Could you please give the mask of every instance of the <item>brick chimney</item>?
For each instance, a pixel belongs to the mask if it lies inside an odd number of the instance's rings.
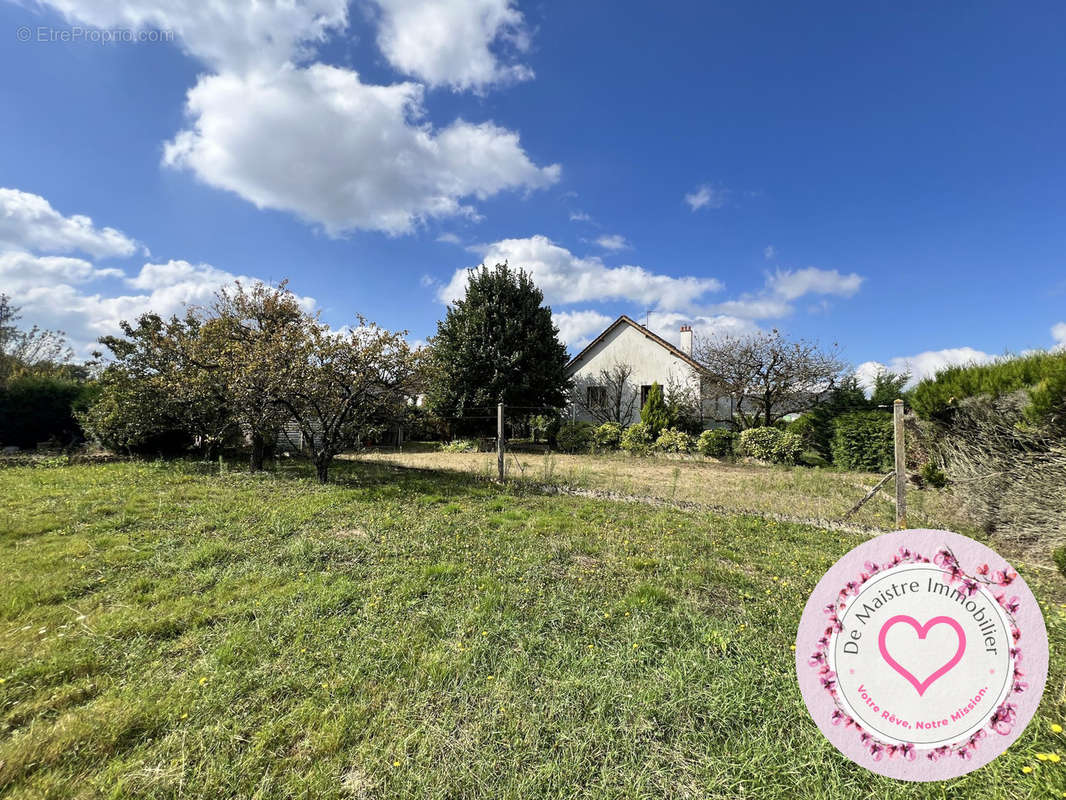
[[[682,325],[680,328],[680,350],[687,355],[691,357],[692,355],[693,343],[693,335],[691,326],[687,325]]]

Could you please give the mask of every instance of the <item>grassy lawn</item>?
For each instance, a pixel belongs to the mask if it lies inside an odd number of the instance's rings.
[[[318,487],[300,465],[253,477],[205,465],[148,463],[0,470],[0,791],[4,797],[376,798],[391,797],[1010,798],[1060,797],[1066,790],[1066,764],[1035,760],[1036,752],[1066,752],[1066,740],[1049,726],[1066,722],[1064,586],[1060,578],[1017,565],[1043,602],[1053,649],[1048,687],[1039,715],[1006,756],[963,779],[928,787],[876,777],[839,756],[810,722],[795,684],[791,646],[803,605],[821,572],[860,539],[799,525],[581,498],[543,496],[518,486],[502,489],[457,473],[419,473],[356,460],[337,470],[334,484]]]
[[[620,453],[606,455],[520,454],[507,454],[507,474],[514,479],[531,482],[553,483],[718,506],[740,512],[770,513],[815,520],[842,521],[844,514],[880,480],[880,475],[798,467],[778,467],[726,462],[698,457],[687,459],[660,457],[636,458]],[[372,452],[358,457],[362,460],[488,476],[496,474],[497,464],[495,453],[448,453],[416,446],[413,452]],[[944,527],[963,533],[974,533],[950,491],[920,490],[908,486],[908,514],[910,527]],[[849,520],[856,525],[890,530],[895,527],[894,486],[891,482]]]

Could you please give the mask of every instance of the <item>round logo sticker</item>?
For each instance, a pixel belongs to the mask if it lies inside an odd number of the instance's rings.
[[[847,757],[875,772],[900,779],[926,781],[956,777],[984,765],[1004,751],[1019,736],[1037,709],[1046,680],[1048,653],[1046,630],[1037,602],[1022,579],[991,549],[966,537],[946,531],[912,530],[886,534],[861,544],[838,561],[822,578],[805,606],[796,641],[796,663],[800,687],[811,716],[828,739]]]

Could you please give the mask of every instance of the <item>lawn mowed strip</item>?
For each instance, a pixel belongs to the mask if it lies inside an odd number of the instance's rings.
[[[989,766],[944,786],[907,785],[874,776],[840,757],[810,722],[794,681],[791,644],[805,599],[824,570],[860,540],[855,536],[748,517],[730,517],[500,488],[461,475],[422,473],[363,463],[341,465],[334,484],[319,487],[300,465],[255,477],[190,463],[124,463],[92,466],[0,469],[0,795],[15,797],[789,797],[1049,797],[1066,792],[1066,740],[1050,726],[1064,721],[1062,579],[1021,568],[1046,606],[1053,669],[1041,712],[1009,753]],[[1035,759],[1044,752],[1062,752],[1063,764]]]

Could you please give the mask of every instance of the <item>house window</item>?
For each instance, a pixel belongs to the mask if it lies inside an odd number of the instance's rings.
[[[641,385],[640,390],[640,406],[642,410],[645,405],[652,387],[651,385]]]
[[[587,386],[587,405],[591,408],[602,408],[606,406],[607,402],[607,389],[603,386]]]

